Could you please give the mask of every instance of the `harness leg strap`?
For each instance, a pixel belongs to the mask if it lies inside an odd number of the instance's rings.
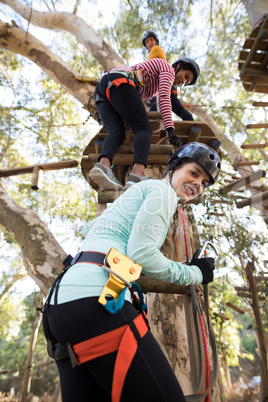
[[[130,323],[101,335],[79,343],[72,347],[77,359],[80,364],[116,351],[117,353],[114,369],[111,397],[111,402],[120,402],[120,400],[126,376],[136,352],[138,345],[138,341],[146,334],[149,329],[149,324],[145,313],[142,312]]]
[[[142,319],[131,322],[127,327],[121,340],[116,359],[115,364],[113,376],[113,381],[111,397],[112,402],[120,402],[122,392],[125,380],[127,374],[138,347],[138,341],[145,336],[148,330],[147,320],[143,314],[138,316]]]

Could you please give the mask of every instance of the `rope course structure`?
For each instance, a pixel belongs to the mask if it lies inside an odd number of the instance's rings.
[[[251,92],[255,92],[268,93],[268,72],[267,68],[268,60],[268,14],[265,14],[255,26],[246,40],[240,53],[238,66],[240,71],[240,77],[245,90]]]

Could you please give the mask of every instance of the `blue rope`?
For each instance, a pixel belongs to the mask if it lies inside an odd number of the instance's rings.
[[[146,315],[147,313],[147,307],[144,301],[143,293],[142,292],[140,287],[137,283],[133,282],[131,282],[132,287],[131,290],[131,294],[134,299],[133,305],[140,311],[145,311]],[[106,305],[105,303],[104,308],[112,314],[116,314],[120,311],[124,304],[125,300],[125,294],[127,287],[128,286],[126,286],[121,293],[117,300],[117,301],[113,298],[109,300],[107,300]],[[139,299],[133,296],[134,291],[136,291],[139,297]]]

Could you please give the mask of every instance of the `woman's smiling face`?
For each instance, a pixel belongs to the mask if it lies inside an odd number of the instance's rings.
[[[201,194],[210,181],[210,177],[201,166],[194,162],[190,162],[183,165],[179,169],[175,170],[173,174],[171,183],[173,188],[180,200],[184,202],[188,201]]]
[[[194,79],[194,73],[190,70],[181,68],[176,74],[175,76],[174,83],[175,86],[189,85]]]

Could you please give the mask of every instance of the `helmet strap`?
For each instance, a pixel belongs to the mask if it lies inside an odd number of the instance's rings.
[[[170,184],[173,189],[172,184],[172,179],[174,171],[174,169],[168,171]]]
[[[180,70],[182,68],[181,63],[178,63],[178,64],[175,69],[175,74],[177,74]]]

